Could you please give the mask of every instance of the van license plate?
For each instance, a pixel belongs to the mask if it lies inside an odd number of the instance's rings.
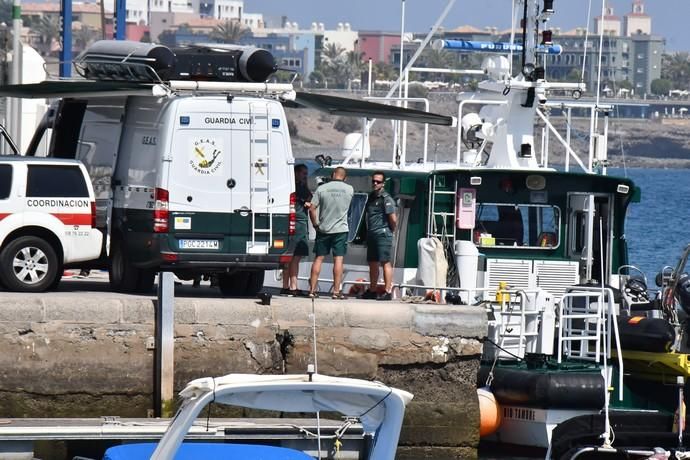
[[[184,239],[179,240],[179,245],[180,249],[210,249],[215,250],[219,249],[219,240],[202,240]]]

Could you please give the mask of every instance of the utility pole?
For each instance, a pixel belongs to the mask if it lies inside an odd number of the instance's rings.
[[[114,38],[117,40],[124,40],[126,36],[126,0],[115,0],[115,29]]]
[[[60,77],[65,78],[71,77],[72,51],[72,0],[61,0],[61,31],[62,47],[60,53],[59,73]]]

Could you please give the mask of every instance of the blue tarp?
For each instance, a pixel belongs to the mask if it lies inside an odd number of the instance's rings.
[[[190,443],[183,443],[175,456],[175,460],[277,460],[314,460],[311,456],[296,450],[285,448],[269,446],[238,444],[204,443]],[[149,460],[156,447],[157,443],[137,443],[117,446],[109,448],[105,453],[103,460]]]

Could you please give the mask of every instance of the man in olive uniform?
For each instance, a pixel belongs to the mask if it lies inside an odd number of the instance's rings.
[[[392,300],[392,290],[393,268],[391,264],[393,235],[397,225],[396,209],[395,200],[384,190],[385,176],[382,171],[375,171],[372,176],[372,191],[369,195],[366,206],[367,238],[367,260],[369,265],[370,281],[369,288],[363,293],[362,298],[367,299],[377,299],[376,291],[380,265],[383,269],[385,293],[378,297],[378,300]]]
[[[309,296],[313,298],[317,296],[318,279],[324,257],[329,254],[333,253],[333,299],[344,299],[341,289],[341,284],[343,273],[343,261],[346,251],[349,228],[348,223],[348,212],[354,192],[353,187],[345,183],[346,171],[344,167],[338,167],[333,171],[331,181],[319,186],[313,194],[309,215],[316,232],[314,251],[315,257],[311,271]]]
[[[312,194],[307,185],[308,169],[305,164],[299,164],[294,166],[295,185],[295,212],[296,218],[294,239],[295,243],[293,256],[287,268],[283,270],[283,287],[280,291],[281,295],[300,296],[305,294],[298,289],[298,283],[297,279],[299,270],[299,264],[302,257],[307,256],[309,252],[308,243],[308,210],[311,205]]]

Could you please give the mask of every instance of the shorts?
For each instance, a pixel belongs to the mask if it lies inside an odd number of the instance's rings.
[[[333,256],[345,256],[347,249],[347,244],[348,232],[336,233],[329,234],[325,233],[317,232],[314,247],[314,253],[317,257],[329,255],[331,252]]]
[[[294,249],[293,256],[309,256],[308,235],[308,229],[306,223],[302,224],[302,223],[298,221],[296,227],[296,231],[293,237],[294,241]]]
[[[383,263],[391,261],[392,246],[393,238],[391,233],[384,233],[382,234],[370,234],[367,238],[367,262],[379,262]]]

